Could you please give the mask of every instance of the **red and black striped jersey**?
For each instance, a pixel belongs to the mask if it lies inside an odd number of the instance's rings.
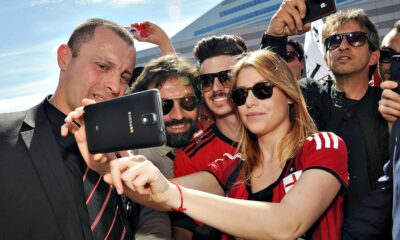
[[[305,239],[316,239],[320,240],[331,239],[340,239],[343,220],[343,214],[342,207],[344,200],[344,193],[346,192],[348,184],[348,174],[347,151],[346,146],[343,140],[333,133],[327,132],[322,132],[311,135],[305,142],[295,157],[287,161],[284,168],[278,179],[273,183],[262,190],[255,193],[251,192],[251,187],[249,183],[245,183],[243,179],[242,171],[237,172],[241,169],[242,157],[239,153],[235,155],[225,155],[223,159],[219,159],[208,165],[207,171],[214,175],[220,183],[222,187],[226,192],[226,196],[232,198],[271,202],[280,202],[291,188],[301,177],[302,172],[311,169],[319,169],[326,171],[334,176],[342,186],[339,193],[328,208],[304,236]],[[225,235],[222,239],[231,239],[230,236]]]
[[[237,143],[233,141],[227,137],[219,130],[215,124],[213,124],[205,130],[201,130],[195,133],[193,137],[186,147],[178,149],[174,161],[174,177],[178,177],[201,171],[206,169],[209,164],[217,159],[222,158],[225,153],[234,154],[237,152]]]

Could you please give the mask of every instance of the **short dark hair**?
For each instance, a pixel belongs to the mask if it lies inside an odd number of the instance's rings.
[[[118,24],[108,20],[97,18],[93,18],[87,20],[83,22],[74,30],[69,39],[67,44],[72,51],[72,56],[74,57],[78,56],[79,51],[82,44],[92,40],[95,31],[97,27],[102,26],[106,27],[114,32],[130,46],[134,47],[134,40],[131,34],[123,27]]]
[[[146,90],[150,88],[158,88],[162,86],[169,78],[173,77],[180,78],[184,78],[187,82],[184,83],[184,85],[192,85],[195,93],[199,100],[201,99],[201,93],[200,88],[197,84],[195,80],[198,74],[198,70],[190,61],[183,57],[178,55],[170,54],[172,55],[166,55],[152,60],[146,65],[141,73],[132,87],[132,92],[137,92]]]
[[[299,61],[302,61],[304,58],[304,50],[301,44],[297,41],[292,39],[288,39],[287,44],[293,47],[296,52],[297,52],[299,59]]]
[[[247,51],[247,47],[244,41],[240,36],[234,35],[224,35],[220,36],[213,36],[206,38],[201,39],[196,45],[193,50],[193,54],[198,63],[201,65],[203,61],[209,58],[221,55],[227,55],[236,56],[246,52]]]

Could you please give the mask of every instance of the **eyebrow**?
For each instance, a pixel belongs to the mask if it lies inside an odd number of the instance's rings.
[[[110,60],[106,58],[102,57],[99,58],[103,60],[113,68],[117,67],[116,66],[116,64]],[[127,70],[126,68],[122,73],[121,75],[128,74],[130,76],[132,76],[133,70],[132,68],[132,71]]]

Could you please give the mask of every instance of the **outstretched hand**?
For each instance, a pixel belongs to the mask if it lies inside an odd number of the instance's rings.
[[[110,162],[111,172],[106,174],[104,177],[105,182],[114,185],[114,186],[119,194],[123,194],[143,204],[149,203],[163,204],[164,206],[168,206],[169,202],[179,203],[179,201],[173,199],[176,195],[176,191],[174,191],[175,186],[168,181],[162,174],[157,167],[154,166],[151,161],[147,160],[144,156],[136,155],[117,159]]]

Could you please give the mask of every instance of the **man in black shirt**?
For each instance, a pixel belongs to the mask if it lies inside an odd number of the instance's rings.
[[[60,71],[59,82],[54,95],[49,96],[41,103],[29,110],[15,113],[0,114],[0,239],[68,239],[73,240],[88,239],[132,239],[131,225],[128,221],[127,212],[121,197],[117,197],[112,188],[103,182],[102,177],[96,172],[89,170],[78,149],[72,133],[65,138],[61,137],[60,130],[67,113],[82,105],[81,101],[85,98],[101,101],[124,95],[135,64],[135,49],[132,36],[122,27],[112,22],[101,19],[89,19],[77,27],[72,34],[67,44],[62,44],[57,51],[57,58]],[[102,174],[105,170],[91,163],[91,168]]]

